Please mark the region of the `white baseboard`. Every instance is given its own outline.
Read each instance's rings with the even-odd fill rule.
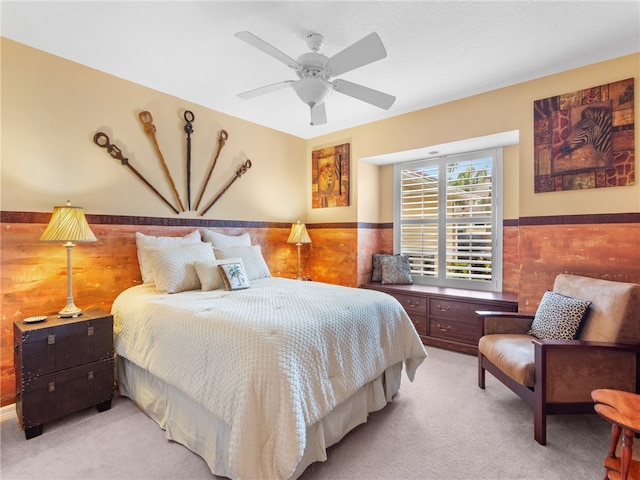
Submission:
[[[15,404],[11,404],[0,408],[0,423],[1,423],[5,421],[16,417],[16,406]]]

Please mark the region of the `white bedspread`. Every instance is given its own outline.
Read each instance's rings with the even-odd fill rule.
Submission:
[[[427,354],[407,314],[394,298],[376,291],[278,278],[268,278],[252,282],[250,289],[235,291],[193,291],[176,294],[157,294],[153,285],[139,285],[122,292],[113,304],[116,352],[179,389],[231,426],[229,461],[235,479],[289,478],[304,452],[306,428],[319,420],[363,385],[380,375],[389,366],[404,360],[407,375],[412,381],[416,370]]]

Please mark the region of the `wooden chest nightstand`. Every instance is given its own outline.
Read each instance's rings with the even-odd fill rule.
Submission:
[[[18,418],[27,439],[40,435],[44,423],[93,406],[101,412],[109,409],[114,393],[114,370],[113,317],[100,309],[86,310],[80,317],[63,319],[53,316],[40,323],[26,323],[22,320],[14,322],[14,361],[16,376],[16,408]]]

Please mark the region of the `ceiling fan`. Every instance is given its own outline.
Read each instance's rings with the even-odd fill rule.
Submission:
[[[318,125],[326,123],[326,111],[324,102],[333,90],[386,110],[392,106],[395,100],[394,96],[342,79],[329,80],[332,78],[386,57],[387,53],[378,34],[374,32],[329,58],[319,52],[322,46],[324,37],[317,33],[311,33],[306,36],[307,45],[312,51],[301,55],[295,60],[250,32],[244,31],[235,34],[235,36],[294,69],[299,79],[282,81],[238,94],[239,98],[248,99],[291,86],[302,101],[310,107],[311,117],[311,125]]]

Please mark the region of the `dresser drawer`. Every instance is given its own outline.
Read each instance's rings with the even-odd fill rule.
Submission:
[[[113,357],[113,323],[112,316],[102,313],[94,315],[90,311],[75,319],[61,319],[54,317],[49,317],[45,323],[28,325],[21,323],[15,323],[15,355],[20,358],[21,371],[16,373],[25,378],[35,377],[103,359]]]
[[[392,294],[402,305],[407,313],[411,315],[413,314],[426,316],[427,312],[427,299],[423,297],[410,295],[398,294]]]
[[[114,368],[115,360],[111,358],[75,367],[58,372],[25,380],[22,384],[17,385],[16,400],[16,409],[20,423],[27,433],[32,428],[81,410],[105,403],[110,402],[114,394]]]
[[[486,303],[461,301],[442,298],[429,298],[429,316],[437,316],[443,318],[458,318],[476,319],[476,310],[496,310],[497,308]]]
[[[477,345],[478,341],[478,335],[476,329],[466,321],[462,320],[463,321],[445,318],[430,317],[429,322],[429,330],[428,335],[431,337],[444,339],[472,345]]]
[[[421,336],[426,336],[428,331],[427,326],[427,317],[423,315],[418,315],[410,313],[409,316],[417,332]]]

